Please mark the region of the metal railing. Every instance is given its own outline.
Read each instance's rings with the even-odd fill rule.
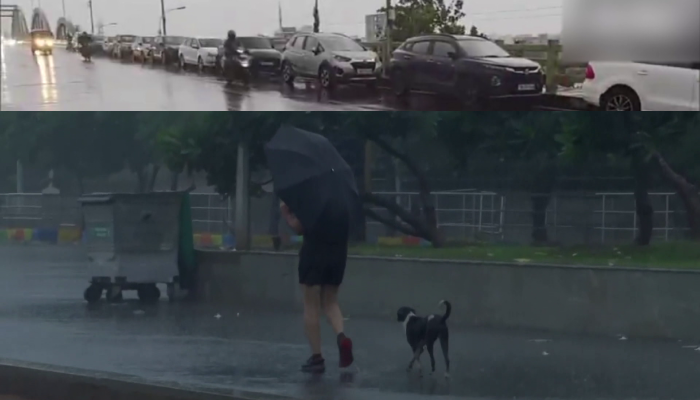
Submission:
[[[633,240],[637,232],[638,220],[634,198],[634,193],[626,192],[619,193],[611,192],[607,193],[596,193],[600,198],[601,204],[601,208],[593,212],[600,214],[600,226],[594,229],[600,230],[600,238],[602,243],[606,243],[606,233],[613,231],[628,231]],[[684,230],[686,229],[677,227],[672,222],[672,218],[676,211],[671,208],[671,198],[675,196],[675,193],[648,193],[653,203],[656,199],[657,206],[660,200],[663,208],[654,207],[654,214],[661,215],[663,223],[660,227],[654,224],[653,231],[662,233],[662,237],[664,241],[670,241],[670,233],[679,230]],[[615,215],[624,216],[631,222],[630,226],[610,226],[610,217]],[[616,209],[615,205],[615,201],[626,200],[632,202],[632,209]]]
[[[484,192],[471,190],[448,192],[438,192],[430,193],[435,207],[438,227],[448,230],[455,236],[468,237],[475,237],[480,234],[496,235],[502,235],[505,215],[505,197],[492,192]],[[376,196],[394,198],[397,204],[417,215],[420,211],[419,192],[375,192]],[[371,209],[380,214],[386,215],[386,209],[374,207]],[[382,225],[377,221],[367,221],[371,225]]]

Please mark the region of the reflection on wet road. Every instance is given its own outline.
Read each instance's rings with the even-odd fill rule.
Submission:
[[[406,102],[399,101],[390,93],[382,90],[372,91],[363,86],[342,87],[332,94],[319,90],[313,84],[297,83],[292,88],[273,80],[261,80],[247,89],[237,83],[228,87],[217,77],[187,72],[181,72],[174,68],[165,69],[160,66],[137,65],[95,57],[93,63],[86,63],[75,53],[68,52],[64,49],[56,49],[53,56],[33,56],[28,48],[22,45],[3,46],[2,67],[2,110],[38,110],[71,111],[97,110],[110,111],[218,111],[229,110],[252,111],[297,111],[304,110],[333,111],[430,110],[462,110],[457,102],[426,95],[414,95]],[[524,108],[501,105],[510,109],[520,109]]]
[[[443,379],[444,366],[441,355],[437,355],[438,375],[421,378],[404,370],[411,356],[400,325],[391,320],[367,320],[348,316],[347,330],[355,339],[357,363],[350,374],[340,374],[336,367],[337,353],[330,331],[325,326],[325,353],[330,370],[322,377],[314,379],[297,372],[299,365],[308,355],[308,347],[302,333],[300,316],[237,306],[217,307],[161,301],[158,305],[145,307],[130,299],[119,305],[100,304],[90,308],[80,299],[89,274],[76,247],[0,246],[0,344],[0,357],[67,367],[134,375],[153,381],[176,382],[190,387],[229,391],[234,389],[284,394],[307,400],[347,400],[506,399],[659,399],[696,400],[700,389],[698,352],[684,346],[695,343],[569,337],[539,333],[502,331],[451,327],[450,338],[452,381]]]

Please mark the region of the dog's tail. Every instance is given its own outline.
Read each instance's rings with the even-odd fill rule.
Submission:
[[[451,315],[452,307],[450,302],[445,300],[441,300],[439,304],[440,306],[444,305],[446,309],[445,313],[442,318],[441,323],[445,323],[450,316]]]

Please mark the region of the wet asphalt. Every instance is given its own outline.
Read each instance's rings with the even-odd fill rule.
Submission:
[[[318,89],[316,83],[300,82],[290,87],[273,78],[261,78],[247,88],[240,84],[227,85],[219,78],[210,73],[182,72],[175,66],[165,68],[160,65],[144,65],[118,61],[96,56],[91,63],[83,62],[79,55],[59,47],[55,49],[53,55],[32,55],[27,45],[3,45],[0,59],[1,81],[0,90],[2,110],[9,111],[264,111],[373,111],[400,110],[457,111],[465,109],[456,101],[425,94],[414,94],[406,101],[399,101],[385,89],[371,90],[362,85],[344,86],[331,93]],[[493,106],[493,110],[518,110],[541,109],[540,104],[501,102]]]
[[[297,370],[309,352],[302,331],[301,316],[268,310],[244,309],[233,304],[219,306],[168,302],[165,298],[157,305],[143,306],[128,292],[124,303],[87,306],[81,298],[90,273],[78,246],[29,246],[0,246],[0,358],[136,376],[149,380],[226,392],[234,390],[257,391],[306,399],[382,400],[417,399],[622,399],[697,400],[700,396],[700,352],[695,349],[700,343],[554,335],[546,333],[450,326],[452,380],[443,379],[444,366],[441,355],[437,355],[437,375],[422,377],[405,370],[411,355],[403,336],[402,326],[395,321],[355,319],[349,314],[346,329],[356,346],[356,364],[346,373],[337,368],[337,354],[331,331],[324,324],[325,354],[330,368],[323,377],[308,377]],[[429,365],[427,355],[423,359],[424,368]],[[469,306],[454,303],[455,308]]]

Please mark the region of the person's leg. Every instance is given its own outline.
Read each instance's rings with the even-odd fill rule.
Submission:
[[[305,331],[308,340],[312,351],[312,356],[300,367],[303,372],[320,373],[325,371],[325,362],[321,353],[320,321],[321,305],[321,282],[323,277],[319,268],[317,260],[314,260],[313,253],[306,242],[300,252],[300,257],[298,270],[299,276],[299,282],[301,286],[304,314],[303,318]]]
[[[317,355],[321,355],[321,343],[320,322],[321,300],[321,286],[309,286],[302,284],[304,315],[304,323],[306,335],[312,351],[312,354]]]
[[[338,301],[339,286],[328,285],[324,285],[322,291],[322,300],[323,310],[336,335],[338,335],[344,332],[344,321]]]

